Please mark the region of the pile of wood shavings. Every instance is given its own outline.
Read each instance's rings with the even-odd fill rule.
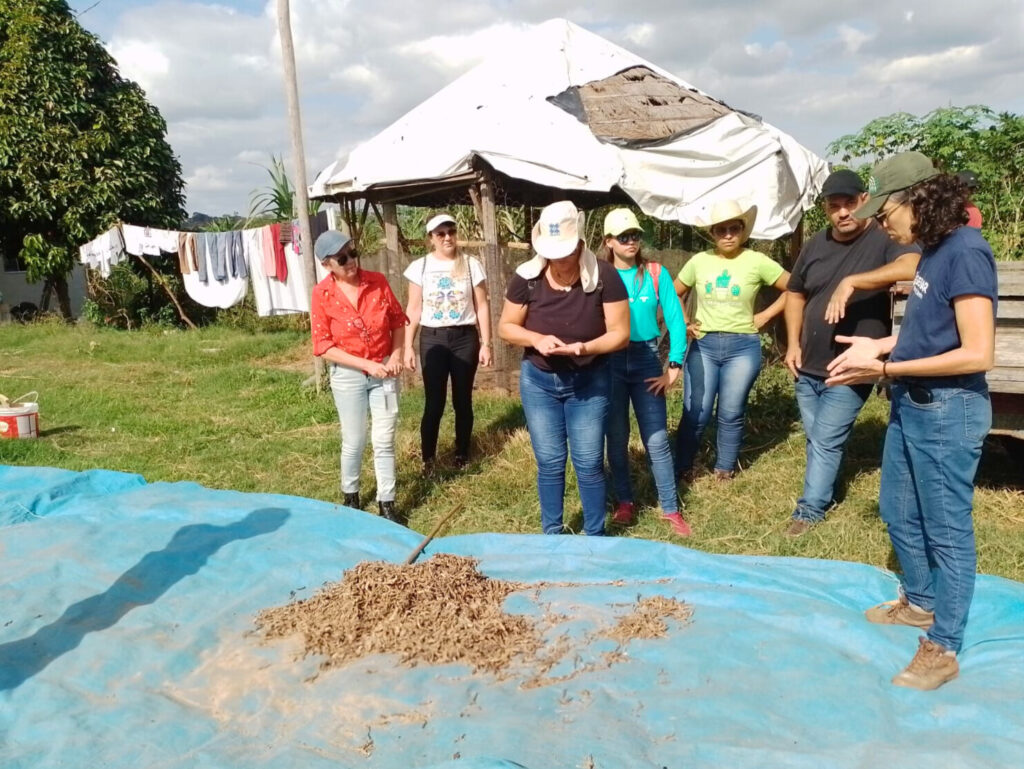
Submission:
[[[671,618],[686,622],[692,617],[693,611],[691,607],[679,600],[662,596],[654,596],[638,600],[636,607],[630,614],[620,618],[614,627],[602,634],[622,644],[634,639],[650,639],[666,637],[668,629],[665,618]]]
[[[478,571],[476,559],[439,553],[425,561],[410,566],[383,562],[364,562],[345,572],[342,581],[328,586],[309,599],[261,612],[255,621],[270,639],[299,633],[304,637],[306,654],[324,655],[323,667],[334,667],[373,654],[397,654],[404,665],[462,662],[478,670],[496,672],[508,666],[516,658],[532,659],[543,644],[538,630],[528,617],[507,614],[502,607],[506,596],[527,586],[519,583],[490,579]]]

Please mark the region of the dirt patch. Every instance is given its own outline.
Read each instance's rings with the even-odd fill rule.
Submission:
[[[600,659],[589,663],[579,662],[581,649],[602,638],[611,638],[621,646],[633,639],[659,639],[668,633],[667,619],[690,621],[693,609],[681,600],[662,596],[639,598],[627,614],[615,617],[599,610],[588,620],[597,628],[572,642],[564,633],[545,644],[544,637],[552,630],[581,617],[547,610],[539,617],[506,613],[504,601],[512,593],[530,591],[538,604],[540,585],[491,579],[479,572],[476,559],[440,553],[421,563],[410,565],[366,561],[345,572],[341,582],[330,584],[311,598],[261,612],[255,621],[267,639],[300,636],[305,654],[322,656],[321,669],[337,668],[371,655],[394,654],[402,665],[464,663],[476,671],[507,676],[513,672],[523,675],[523,686],[530,688],[564,682],[589,671],[606,668],[626,658],[620,649],[600,654]],[[576,659],[571,672],[552,677],[551,671],[566,659]]]

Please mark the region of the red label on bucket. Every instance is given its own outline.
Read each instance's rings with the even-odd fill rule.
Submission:
[[[0,407],[0,439],[9,438],[37,438],[39,433],[38,420],[38,408],[36,404],[25,404],[17,407]]]

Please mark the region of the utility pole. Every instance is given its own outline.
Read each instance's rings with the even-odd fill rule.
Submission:
[[[277,12],[285,88],[290,126],[294,172],[294,186],[300,224],[302,267],[307,286],[312,289],[316,284],[314,255],[309,214],[308,189],[295,60],[290,18],[290,0],[277,0]],[[313,369],[316,391],[320,392],[324,369],[324,364],[321,358],[313,356]]]

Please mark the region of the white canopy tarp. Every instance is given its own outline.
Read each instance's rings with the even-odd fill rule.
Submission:
[[[476,155],[507,176],[560,189],[608,193],[617,184],[648,216],[695,225],[705,218],[713,202],[733,197],[758,206],[754,237],[773,239],[793,232],[803,211],[812,206],[828,171],[827,164],[788,135],[760,120],[733,110],[701,128],[655,146],[623,147],[598,140],[586,124],[547,99],[637,66],[645,67],[686,89],[702,92],[653,64],[565,20],[555,19],[535,26],[510,54],[495,54],[410,111],[386,129],[319,173],[310,190],[311,198],[360,193],[377,185],[449,178],[470,172]]]

